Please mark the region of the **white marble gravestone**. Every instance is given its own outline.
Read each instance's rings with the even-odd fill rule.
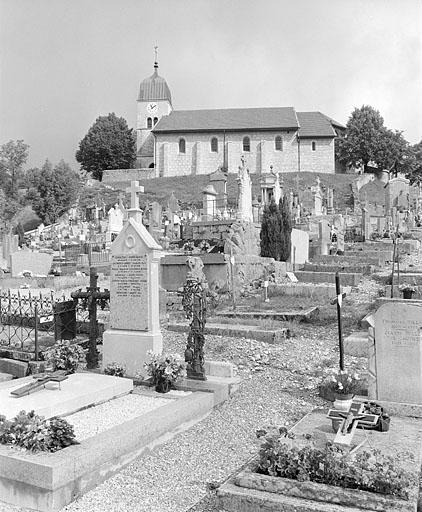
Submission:
[[[368,349],[369,355],[368,367],[369,379],[368,385],[369,398],[384,401],[422,405],[422,303],[403,300],[385,303],[373,314],[367,320],[369,325],[368,336],[369,345]]]
[[[144,374],[143,365],[147,358],[146,354],[149,349],[156,353],[162,353],[162,336],[159,323],[159,263],[162,249],[142,224],[142,212],[139,208],[138,192],[143,190],[135,180],[129,189],[132,194],[131,208],[128,213],[129,217],[127,222],[111,246],[110,307],[110,328],[105,331],[103,337],[103,367],[112,362],[126,365],[128,376],[134,376],[137,370]]]

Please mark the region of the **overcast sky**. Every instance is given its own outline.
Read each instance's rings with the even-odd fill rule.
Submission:
[[[131,128],[136,126],[136,102],[140,81],[153,73],[154,45],[158,46],[159,74],[167,80],[175,109],[190,109],[292,106],[298,111],[317,110],[345,124],[354,108],[369,105],[379,110],[388,128],[401,130],[408,141],[414,145],[422,139],[422,0],[85,0],[0,0],[0,145],[11,140],[23,139],[31,148],[27,167],[41,166],[47,158],[55,164],[62,158],[76,170],[78,166],[74,158],[79,143],[97,117],[113,112],[125,118]]]

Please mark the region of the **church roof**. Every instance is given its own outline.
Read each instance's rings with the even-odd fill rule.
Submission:
[[[163,100],[168,100],[171,105],[171,93],[167,83],[165,79],[158,74],[158,64],[156,61],[154,65],[155,70],[153,75],[145,79],[141,83],[138,97],[138,101]]]
[[[333,125],[339,128],[345,129],[345,127],[320,112],[297,112],[297,116],[299,121],[300,127],[299,133],[301,138],[328,137],[334,137],[337,135],[333,127]]]
[[[216,131],[238,131],[287,129],[297,130],[299,126],[295,111],[293,107],[270,107],[264,108],[222,109],[173,111],[167,116],[162,117],[153,130],[154,133],[179,132]]]

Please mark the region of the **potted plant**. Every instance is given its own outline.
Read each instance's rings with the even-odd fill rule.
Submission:
[[[399,291],[401,291],[404,299],[411,299],[413,294],[417,291],[417,286],[413,285],[410,283],[404,283],[399,286]]]
[[[179,380],[186,377],[186,368],[185,364],[180,362],[181,358],[178,354],[156,354],[149,350],[146,354],[150,356],[150,361],[144,363],[144,367],[151,378],[152,382],[155,387],[157,392],[165,393],[169,391],[174,384]]]
[[[333,373],[328,382],[328,388],[334,395],[334,407],[338,410],[348,411],[352,402],[355,393],[361,386],[361,381],[357,373],[350,374],[347,370],[339,370]]]

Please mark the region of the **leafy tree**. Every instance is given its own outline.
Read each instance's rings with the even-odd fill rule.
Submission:
[[[93,178],[101,181],[104,170],[124,168],[133,168],[136,158],[136,136],[133,129],[129,129],[125,118],[118,118],[113,112],[106,116],[98,117],[85,136],[79,144],[79,148],[75,155],[76,159],[84,170],[91,173]]]
[[[352,113],[347,123],[345,135],[336,139],[336,159],[350,167],[361,168],[366,172],[369,163],[373,163],[381,170],[397,172],[406,172],[410,163],[408,145],[401,132],[387,129],[384,125],[384,120],[378,111],[369,106],[362,106],[360,109],[356,108]]]
[[[0,147],[0,185],[5,191],[7,196],[14,198],[18,198],[18,191],[19,181],[23,174],[23,167],[27,160],[29,146],[22,140],[14,141],[12,140]]]
[[[33,187],[28,192],[27,197],[32,203],[33,209],[45,224],[49,224],[53,223],[74,204],[77,199],[80,187],[79,179],[79,175],[71,169],[69,165],[62,160],[53,168],[51,163],[47,159],[43,166],[38,172],[32,170],[31,178]]]
[[[409,156],[411,160],[411,168],[407,171],[406,177],[409,178],[412,184],[415,183],[422,184],[422,139],[420,142],[410,147]]]

